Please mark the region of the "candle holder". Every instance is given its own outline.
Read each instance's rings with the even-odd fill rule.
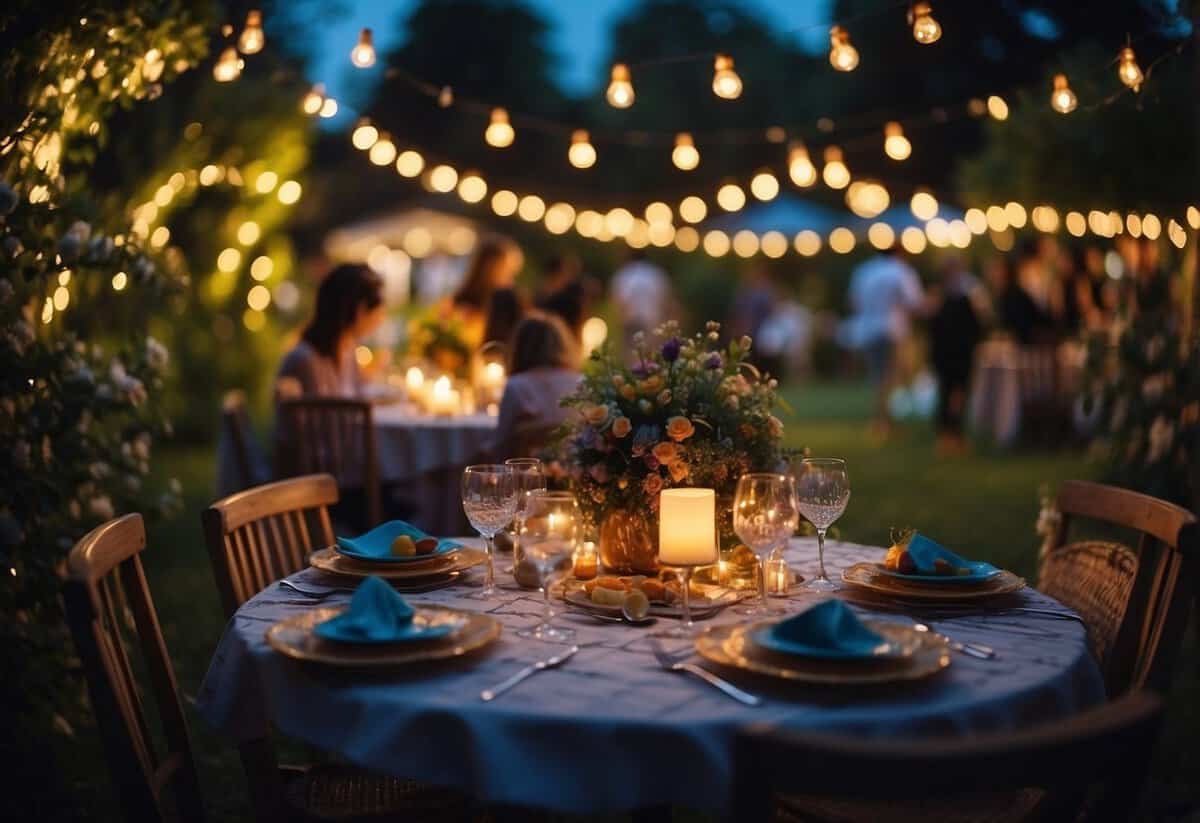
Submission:
[[[575,578],[579,580],[591,580],[597,577],[599,570],[599,558],[597,548],[594,542],[586,541],[577,548],[573,555],[573,573]]]
[[[773,557],[766,561],[764,570],[767,593],[771,596],[781,597],[788,594],[792,579],[792,572],[786,561],[781,557]]]

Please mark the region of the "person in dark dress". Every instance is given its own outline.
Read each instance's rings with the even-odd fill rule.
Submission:
[[[944,262],[941,300],[929,323],[931,346],[931,360],[939,381],[939,404],[937,422],[939,454],[960,453],[964,450],[963,421],[967,389],[975,349],[982,336],[982,324],[978,315],[973,293],[982,287],[977,280],[965,270],[959,257],[950,257]]]
[[[1049,319],[1029,294],[1018,282],[1010,262],[1002,257],[993,262],[995,279],[998,287],[997,312],[1000,326],[1022,345],[1029,345],[1042,335],[1044,330],[1051,327]]]

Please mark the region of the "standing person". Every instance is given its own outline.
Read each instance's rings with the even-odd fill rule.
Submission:
[[[897,351],[910,338],[912,316],[920,312],[924,302],[924,293],[916,271],[904,260],[898,246],[894,246],[859,265],[852,274],[848,294],[852,315],[846,323],[846,336],[850,344],[862,352],[866,360],[869,378],[875,391],[875,417],[872,428],[880,435],[886,436],[893,426],[888,407],[888,399],[895,380]]]
[[[446,320],[456,319],[462,325],[464,341],[472,351],[477,349],[484,341],[493,296],[496,291],[514,288],[516,277],[524,262],[524,256],[516,243],[506,237],[489,237],[481,241],[468,267],[462,283],[454,295],[439,308],[439,315]]]
[[[668,319],[672,300],[671,286],[666,272],[658,266],[646,260],[642,250],[635,250],[630,253],[629,260],[615,272],[611,285],[611,295],[624,331],[626,353],[633,351],[632,339],[637,332],[649,332]]]
[[[931,360],[939,382],[939,403],[937,421],[937,453],[943,455],[964,453],[966,446],[962,431],[968,381],[975,349],[982,337],[982,325],[976,309],[977,293],[981,287],[977,280],[965,270],[962,260],[956,256],[950,256],[943,262],[940,301],[930,320]]]
[[[762,325],[771,314],[775,300],[775,293],[766,264],[760,262],[751,264],[742,270],[742,274],[728,319],[730,333],[735,339],[747,334],[757,340]]]
[[[582,275],[579,260],[574,254],[555,254],[547,260],[543,273],[543,281],[537,292],[536,305],[541,310],[560,317],[574,337],[579,339],[590,297],[588,285]]]

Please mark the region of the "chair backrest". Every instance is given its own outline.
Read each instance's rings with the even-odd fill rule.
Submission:
[[[512,443],[498,445],[499,450],[503,452],[502,459],[521,457],[537,456],[550,444],[555,434],[561,427],[557,424],[549,425],[531,423],[517,425],[514,430]]]
[[[152,821],[165,819],[202,820],[204,816],[188,732],[171,664],[139,556],[147,543],[142,516],[133,514],[105,523],[82,538],[69,554],[63,592],[68,622],[87,679],[91,701],[113,779],[127,819]],[[160,752],[150,729],[140,687],[126,645],[125,632],[137,634],[166,748]],[[173,810],[165,798],[168,793],[175,804]]]
[[[1056,810],[1039,809],[1044,820],[1072,820],[1087,788],[1100,786],[1102,794],[1090,820],[1128,821],[1136,803],[1150,755],[1161,724],[1162,699],[1150,692],[1134,692],[1112,703],[1051,724],[1020,732],[912,741],[797,733],[758,724],[739,732],[735,740],[733,800],[730,819],[746,823],[771,820],[775,795],[784,794],[892,802],[946,800],[976,792],[1011,791],[1032,788],[1051,790],[1044,800]]]
[[[229,445],[229,458],[232,471],[226,482],[230,492],[249,488],[262,481],[258,457],[259,453],[253,430],[249,418],[245,393],[240,390],[232,390],[223,397],[221,418],[222,432],[224,438]]]
[[[212,565],[226,616],[232,616],[240,605],[271,583],[306,567],[309,552],[334,544],[334,536],[328,509],[338,501],[337,483],[330,474],[316,474],[274,482],[237,493],[214,503],[203,512],[201,517]]]
[[[1196,583],[1195,572],[1200,533],[1195,516],[1177,505],[1133,491],[1087,481],[1066,481],[1060,487],[1056,504],[1061,517],[1058,529],[1042,562],[1038,588],[1072,606],[1079,605],[1084,613],[1096,606],[1096,595],[1108,592],[1111,621],[1116,627],[1106,653],[1100,659],[1110,697],[1143,686],[1165,692],[1169,686],[1171,672],[1182,641]],[[1096,544],[1068,544],[1069,527],[1078,519],[1097,521],[1140,533],[1136,552],[1126,547],[1113,547],[1106,559],[1097,558]],[[1123,602],[1112,594],[1127,593]]]
[[[372,407],[368,402],[344,398],[307,397],[298,399],[282,399],[278,401],[279,423],[285,434],[276,456],[282,477],[319,473],[333,474],[342,490],[361,489],[365,497],[369,525],[373,527],[382,520],[381,494]]]

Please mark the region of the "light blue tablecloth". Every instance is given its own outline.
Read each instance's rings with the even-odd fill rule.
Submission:
[[[758,709],[742,706],[693,678],[662,671],[651,657],[643,629],[566,616],[557,619],[576,628],[582,650],[562,668],[538,674],[492,703],[482,703],[478,694],[528,663],[549,656],[556,647],[515,637],[515,630],[538,622],[540,598],[509,583],[493,601],[472,600],[464,587],[405,597],[411,601],[488,611],[504,623],[505,632],[489,653],[431,668],[355,673],[301,664],[272,652],[263,637],[270,623],[308,608],[297,596],[273,585],[243,606],[228,625],[197,698],[202,717],[233,740],[258,738],[271,727],[379,771],[466,789],[483,802],[540,806],[566,812],[600,812],[666,803],[719,810],[728,802],[733,731],[741,725],[762,720],[792,727],[879,736],[954,735],[1012,729],[1063,717],[1103,700],[1103,685],[1079,622],[1026,614],[963,617],[934,624],[957,639],[983,642],[997,649],[998,659],[983,661],[956,654],[949,669],[929,681],[868,692],[798,688],[755,680],[749,687],[767,699]],[[882,559],[881,549],[831,541],[826,560],[831,576],[854,562]],[[815,570],[815,540],[794,540],[787,559],[803,574]],[[1030,606],[1064,608],[1032,590],[1024,595]],[[797,610],[813,599],[800,592],[786,602]],[[330,581],[307,569],[296,577],[313,583]],[[743,618],[729,611],[714,620],[731,623]]]

